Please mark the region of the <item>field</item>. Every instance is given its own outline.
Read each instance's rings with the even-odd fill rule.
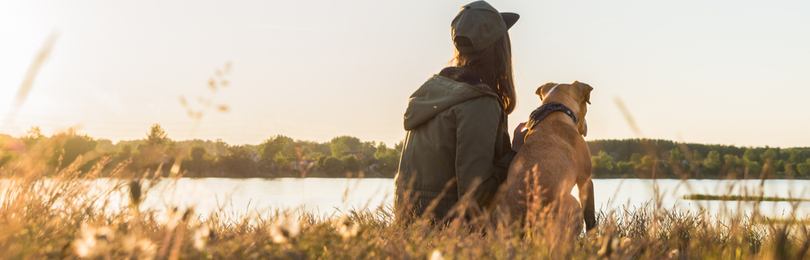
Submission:
[[[317,215],[292,208],[242,214],[220,210],[207,215],[198,214],[191,210],[180,212],[169,207],[164,215],[138,207],[150,183],[174,181],[153,172],[134,179],[116,178],[125,167],[119,166],[110,180],[117,184],[101,192],[92,192],[87,181],[96,177],[109,159],[102,159],[87,172],[79,171],[79,163],[63,166],[54,171],[45,164],[47,150],[34,149],[5,164],[0,171],[2,190],[0,210],[0,258],[7,259],[358,259],[683,259],[806,259],[810,241],[810,230],[804,221],[792,219],[769,220],[755,212],[744,215],[728,213],[713,217],[703,212],[682,212],[665,208],[654,201],[645,207],[598,213],[598,227],[595,231],[575,235],[560,231],[560,225],[539,220],[523,227],[486,217],[452,219],[441,225],[436,225],[423,218],[409,225],[396,223],[392,208],[360,209],[333,215]],[[112,210],[107,206],[115,194],[127,194],[128,206]]]

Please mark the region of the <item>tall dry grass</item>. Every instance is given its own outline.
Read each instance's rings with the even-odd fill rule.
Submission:
[[[251,214],[236,214],[221,209],[204,214],[167,208],[164,214],[140,206],[149,189],[159,182],[173,182],[173,178],[163,179],[158,173],[135,179],[117,178],[124,167],[120,166],[106,185],[92,186],[107,160],[102,158],[90,172],[80,172],[81,157],[71,164],[66,162],[55,171],[48,170],[44,163],[53,152],[54,144],[39,144],[0,168],[0,250],[2,259],[340,259],[807,259],[810,233],[806,224],[789,220],[768,222],[751,215],[728,212],[720,217],[703,212],[686,212],[665,208],[655,201],[643,207],[598,212],[598,228],[587,234],[566,235],[560,226],[539,218],[530,225],[518,225],[486,216],[454,218],[437,225],[427,217],[417,219],[409,225],[396,223],[392,208],[366,208],[330,215],[318,215],[300,210],[279,209]],[[119,208],[109,206],[122,193],[126,198]],[[160,193],[150,192],[148,196],[160,196]]]

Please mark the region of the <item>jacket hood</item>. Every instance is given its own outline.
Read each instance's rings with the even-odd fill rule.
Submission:
[[[408,131],[412,130],[433,118],[438,114],[453,106],[471,99],[483,96],[490,96],[496,99],[499,97],[487,85],[481,82],[479,78],[464,68],[448,67],[439,74],[434,75],[429,79],[417,90],[409,97],[408,106],[404,115],[404,129]]]

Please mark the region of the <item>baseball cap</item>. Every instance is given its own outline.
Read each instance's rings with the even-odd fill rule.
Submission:
[[[501,13],[485,1],[475,1],[462,7],[460,11],[453,20],[451,24],[451,36],[458,51],[464,53],[471,53],[481,51],[503,36],[512,25],[514,25],[519,18],[519,14],[506,12]],[[460,39],[459,37],[467,38],[470,41]]]

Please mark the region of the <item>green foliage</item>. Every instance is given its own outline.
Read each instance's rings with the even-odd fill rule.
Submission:
[[[360,163],[355,155],[350,155],[343,158],[344,164],[347,171],[355,172],[359,170],[360,168]]]
[[[756,161],[750,161],[746,159],[744,159],[746,169],[748,170],[749,176],[754,177],[759,177],[763,170],[763,166],[758,162]]]
[[[45,138],[45,137],[41,132],[41,130],[39,126],[33,126],[27,131],[26,135],[21,138],[23,142],[24,142],[26,146],[31,146],[35,144],[39,141]]]
[[[399,165],[399,161],[401,156],[401,150],[397,149],[393,149],[387,148],[384,143],[380,143],[375,154],[374,155],[377,159],[379,164],[378,171],[384,176],[393,177],[396,173],[398,169]]]
[[[117,150],[116,146],[113,144],[111,140],[107,139],[96,139],[97,143],[96,150],[97,151],[108,153],[115,153]]]
[[[696,149],[692,152],[693,160],[699,164],[701,164],[705,157],[699,150]]]
[[[279,152],[278,154],[277,152],[273,158],[273,162],[275,166],[276,167],[281,170],[286,170],[290,168],[290,163],[292,162],[292,158],[290,158]]]
[[[330,157],[325,160],[324,165],[324,170],[331,176],[340,176],[343,172],[345,168],[344,162],[339,159],[335,157]]]
[[[744,159],[751,162],[756,162],[759,158],[759,157],[756,152],[752,149],[746,149],[744,153],[743,158]]]
[[[163,145],[169,140],[165,131],[159,124],[155,124],[150,128],[150,132],[147,135],[147,144],[152,146]]]
[[[404,140],[403,140],[399,142],[395,144],[394,150],[395,149],[399,151],[399,152],[403,152],[402,151],[404,147]]]
[[[769,161],[773,161],[770,163],[775,163],[776,158],[777,154],[775,150],[771,149],[767,149],[764,153],[760,154],[760,162],[764,163],[763,164],[768,162]]]
[[[789,155],[788,162],[792,163],[796,163],[796,164],[805,162],[806,158],[804,155],[803,151],[798,149],[793,149],[789,150]]]
[[[342,143],[346,146],[348,150],[345,151],[361,151],[362,149],[362,142],[358,138],[350,136],[340,136],[333,138],[330,142],[331,144]]]
[[[213,167],[213,159],[204,146],[198,144],[191,147],[189,151],[188,160],[183,162],[186,170],[188,171],[187,176],[192,177],[202,177],[204,173],[208,173]]]
[[[316,167],[320,168],[324,168],[324,164],[326,160],[328,157],[324,155],[322,155],[317,158],[317,160]]]
[[[641,154],[637,153],[633,153],[630,158],[630,162],[631,162],[637,165],[641,164],[642,160],[642,158]]]
[[[810,175],[810,164],[806,163],[800,163],[796,165],[796,169],[797,171],[800,176],[806,176]]]
[[[600,151],[598,156],[591,156],[592,170],[594,173],[603,174],[612,174],[615,166],[614,159],[604,151]]]
[[[745,169],[746,167],[745,160],[736,155],[726,154],[724,157],[724,162],[725,162],[724,166],[727,170],[727,174],[726,179],[736,179],[744,175]]]
[[[61,163],[62,168],[74,162],[79,156],[95,150],[96,145],[96,141],[85,135],[78,135],[74,133],[59,134],[57,138],[56,149],[49,163],[52,166],[57,166]]]
[[[645,156],[641,158],[641,163],[639,166],[642,171],[651,173],[653,171],[653,167],[656,167],[657,161],[658,163],[658,159],[656,156],[652,155],[645,155]]]
[[[336,140],[333,140],[330,147],[332,156],[335,157],[341,157],[341,155],[345,152],[350,151],[350,150],[349,146],[344,143],[344,142],[340,140],[334,141]]]
[[[216,164],[220,171],[229,173],[238,177],[254,177],[258,176],[256,164],[253,158],[252,152],[248,150],[245,146],[231,146],[227,155],[220,157]]]
[[[284,156],[284,152],[289,149],[293,147],[294,142],[292,138],[281,135],[278,135],[274,137],[266,140],[257,146],[257,152],[259,156],[261,163],[269,166],[270,164],[275,163],[277,166],[279,163],[283,164],[286,163],[286,156]],[[283,160],[281,162],[275,162],[276,157]]]
[[[178,151],[189,151],[180,170],[188,170],[187,177],[237,177],[247,175],[286,177],[301,176],[292,172],[292,162],[307,160],[317,165],[306,175],[311,177],[328,176],[327,167],[340,178],[344,172],[361,170],[379,174],[386,177],[393,177],[397,171],[404,140],[396,143],[392,149],[383,143],[364,142],[353,136],[338,136],[327,142],[303,141],[280,135],[269,138],[257,146],[247,145],[235,149],[220,139],[215,141],[203,140],[174,141],[168,138],[164,129],[158,124],[154,124],[144,139],[119,141],[116,145],[106,139],[94,140],[86,136],[77,135],[72,128],[67,133],[45,138],[36,126],[18,140],[30,147],[44,140],[58,140],[59,145],[47,164],[53,167],[57,165],[61,155],[64,166],[79,155],[95,151],[84,163],[87,170],[93,159],[109,155],[115,164],[133,159],[127,170],[141,174],[147,169],[154,170],[162,163],[164,172],[168,170]],[[810,148],[797,148],[741,147],[685,143],[678,143],[666,140],[638,139],[621,140],[596,140],[588,143],[591,153],[594,178],[621,176],[650,178],[654,169],[658,178],[685,177],[712,178],[759,178],[764,171],[766,177],[780,177],[784,174],[799,176],[809,176],[804,170],[810,163]],[[238,169],[235,158],[249,158],[254,161],[254,151],[259,162],[248,163],[242,160],[248,170]],[[374,158],[342,158],[343,153],[351,151],[359,151]],[[14,152],[0,153],[3,161],[9,161],[14,156]],[[342,163],[332,163],[329,168],[326,162],[331,155]],[[237,150],[246,149],[246,154],[232,154]],[[691,152],[691,158],[685,154],[684,146]],[[238,173],[229,173],[227,169],[237,169]]]
[[[703,165],[707,167],[705,168],[711,170],[716,174],[718,173],[716,171],[720,170],[720,167],[724,165],[722,161],[720,161],[720,153],[714,150],[711,150],[707,156],[706,154],[706,158],[703,162]]]
[[[122,146],[119,152],[117,157],[118,157],[122,160],[130,159],[132,156],[132,145],[130,144],[126,144]]]
[[[671,169],[672,173],[679,174],[683,174],[688,173],[689,169],[689,164],[686,162],[684,154],[681,152],[680,148],[677,147],[670,150],[669,154],[669,158],[667,159],[667,163]]]
[[[630,162],[627,162],[621,161],[617,163],[616,164],[616,171],[621,174],[628,174],[633,173],[634,169],[636,165],[634,163]]]
[[[165,155],[173,158],[177,156],[178,154],[177,143],[171,140],[168,140],[165,145],[164,148],[164,153]]]

